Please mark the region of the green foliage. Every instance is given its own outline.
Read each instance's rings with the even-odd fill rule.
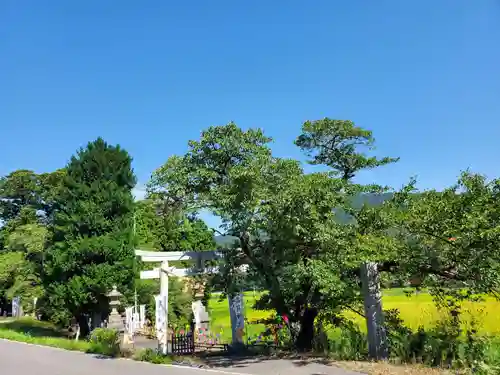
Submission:
[[[165,202],[159,203],[152,200],[144,200],[136,203],[135,218],[136,235],[139,247],[165,251],[196,251],[213,250],[215,247],[215,242],[213,237],[213,233],[202,220],[192,215],[188,215],[182,210],[174,211],[165,206]]]
[[[53,198],[57,191],[65,171],[59,170],[55,172],[38,175],[31,171],[27,170],[17,170],[0,179],[0,221],[4,224],[0,229],[0,250],[6,246],[7,237],[19,227],[30,224],[50,223],[55,208]]]
[[[101,313],[106,311],[108,299],[105,295],[116,284],[123,294],[133,289],[135,273],[132,230],[133,216],[133,199],[131,191],[136,181],[131,166],[131,159],[127,152],[116,146],[110,146],[101,139],[97,139],[72,157],[66,168],[66,174],[57,195],[53,198],[57,208],[51,228],[53,244],[47,254],[45,266],[46,272],[44,279],[48,292],[48,313],[54,321],[63,322],[72,316],[76,318],[82,327],[82,334],[86,335],[85,316],[94,312]]]
[[[169,323],[172,327],[184,327],[191,324],[192,309],[191,305],[194,297],[186,287],[185,281],[176,277],[169,277],[169,309],[168,313]],[[146,312],[147,318],[154,322],[155,316],[155,301],[154,296],[160,294],[160,285],[158,280],[137,280],[136,284],[137,288],[138,304],[146,304]]]
[[[396,201],[400,209],[394,209],[398,229],[397,237],[401,244],[392,258],[400,265],[399,269],[408,279],[413,278],[421,285],[433,288],[435,293],[446,294],[458,299],[474,299],[478,293],[488,293],[498,296],[500,281],[500,255],[498,248],[500,241],[500,180],[488,181],[484,176],[463,172],[457,184],[441,192],[430,190],[414,196],[405,191],[398,194]]]
[[[366,334],[361,331],[357,326],[348,321],[339,327],[334,337],[328,340],[328,354],[337,360],[366,360],[368,357],[368,347]]]
[[[115,357],[120,355],[120,335],[118,331],[114,329],[101,328],[97,328],[92,331],[89,339],[90,347],[89,352],[101,354],[109,356]]]
[[[17,170],[0,179],[0,219],[6,221],[14,219],[18,217],[24,207],[28,207],[38,208],[40,204],[40,199],[38,181],[38,177],[33,171],[25,170]]]
[[[377,240],[377,233],[384,229],[385,222],[364,206],[358,210],[357,221],[349,225],[340,224],[335,217],[340,208],[355,214],[351,206],[352,195],[362,192],[381,191],[379,187],[365,187],[351,186],[341,179],[332,178],[328,173],[304,174],[297,161],[272,157],[268,144],[271,140],[259,130],[242,131],[233,122],[225,126],[212,127],[203,132],[200,141],[190,141],[188,153],[182,158],[177,157],[155,172],[152,189],[170,197],[181,191],[185,204],[208,209],[221,217],[226,234],[236,236],[240,249],[226,252],[226,264],[221,266],[220,284],[227,294],[238,290],[252,277],[268,292],[258,303],[263,307],[271,307],[281,314],[287,314],[292,322],[292,336],[299,346],[310,349],[314,332],[313,325],[319,316],[326,319],[339,313],[347,306],[359,301],[358,279],[345,272],[358,264],[367,252],[375,253],[374,248],[386,244],[381,240]],[[246,275],[238,271],[241,263],[250,263]],[[359,236],[360,226],[371,243]],[[184,178],[169,178],[183,174]]]
[[[346,120],[336,120],[325,118],[324,119],[313,121],[307,121],[303,124],[302,133],[295,141],[296,145],[312,157],[311,164],[323,164],[332,168],[343,180],[349,180],[354,177],[357,172],[364,169],[371,169],[391,163],[397,162],[399,158],[384,157],[380,159],[376,157],[370,157],[359,151],[360,146],[369,150],[373,149],[375,140],[372,135],[372,132],[357,126],[352,121]]]
[[[156,364],[169,364],[173,361],[172,360],[171,358],[158,353],[158,351],[150,348],[140,350],[134,355],[134,359],[138,361],[151,363]]]
[[[48,232],[46,228],[39,224],[28,224],[19,226],[8,235],[4,252],[0,252],[0,290],[9,300],[16,296],[20,296],[25,312],[30,313],[33,311],[32,301],[34,297],[39,298],[43,296],[44,292],[41,279],[43,270],[43,262]]]

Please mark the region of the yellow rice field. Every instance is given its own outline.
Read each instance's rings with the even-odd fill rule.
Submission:
[[[401,289],[392,289],[384,292],[383,299],[383,309],[399,309],[401,318],[404,320],[406,326],[415,329],[421,326],[427,328],[431,328],[443,315],[435,306],[430,295],[425,293],[408,297]],[[464,305],[464,316],[469,322],[473,316],[479,324],[478,328],[482,333],[493,334],[500,334],[500,302],[492,298],[487,298],[484,302],[468,303]],[[210,307],[212,319],[212,326],[214,330],[223,332],[223,337],[230,337],[230,320],[227,300],[219,301],[218,296],[214,296],[210,303]],[[251,322],[258,319],[264,318],[269,316],[271,312],[263,311],[257,311],[252,308],[255,298],[253,293],[245,293],[245,307],[247,320]],[[247,330],[248,336],[255,337],[265,328],[261,325],[248,325]],[[346,312],[346,315],[359,323],[361,328],[365,329],[363,318],[358,316],[354,313]]]

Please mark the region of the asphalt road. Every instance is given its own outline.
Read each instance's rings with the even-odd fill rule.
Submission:
[[[146,375],[207,375],[212,374],[231,375],[278,375],[282,374],[291,375],[359,375],[348,371],[315,363],[308,364],[285,360],[261,361],[253,360],[223,364],[217,369],[205,370],[201,369],[164,366],[119,359],[104,359],[87,354],[0,340],[0,368],[2,374],[17,375]]]

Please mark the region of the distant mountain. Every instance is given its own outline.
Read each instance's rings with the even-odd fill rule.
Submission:
[[[393,197],[393,193],[384,193],[380,194],[368,193],[360,194],[353,198],[352,204],[355,209],[359,209],[365,204],[369,206],[373,207],[381,205],[386,201]],[[337,222],[346,224],[352,222],[352,217],[341,209],[336,210]]]
[[[220,236],[214,236],[214,239],[218,248],[222,248],[223,249],[232,247],[235,241],[238,241],[238,238],[233,236],[224,236],[218,235]]]
[[[370,206],[377,206],[382,204],[393,197],[394,193],[387,192],[389,193],[375,194],[373,193],[361,194],[354,198],[353,202],[353,206],[356,208],[360,208],[365,204],[369,205]]]

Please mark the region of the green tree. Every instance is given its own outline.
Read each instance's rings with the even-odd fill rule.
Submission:
[[[47,229],[43,226],[39,224],[26,224],[18,227],[8,236],[5,250],[0,253],[0,294],[3,294],[7,299],[11,299],[16,296],[20,296],[26,312],[32,306],[33,297],[39,298],[43,296],[44,292],[41,279],[43,267],[43,261],[47,238]]]
[[[42,282],[44,259],[48,233],[47,228],[39,224],[28,224],[19,227],[9,236],[6,247],[9,252],[17,254],[22,254],[22,261],[16,269],[15,274],[14,283],[7,292],[8,297],[20,296],[24,306],[31,304],[34,297],[38,298],[43,297],[44,293]]]
[[[351,204],[354,195],[367,191],[382,191],[377,187],[363,187],[347,184],[344,180],[331,177],[328,173],[304,174],[298,161],[273,157],[269,147],[270,139],[257,129],[243,130],[232,123],[225,126],[212,127],[203,132],[200,141],[190,141],[188,153],[180,160],[177,156],[174,163],[168,162],[152,177],[157,189],[167,195],[181,191],[190,205],[209,209],[221,217],[226,233],[239,239],[238,248],[226,253],[226,263],[222,267],[221,284],[227,293],[236,292],[250,277],[261,284],[263,289],[269,291],[257,304],[275,309],[280,314],[287,314],[290,320],[293,338],[300,349],[311,349],[316,320],[337,317],[346,306],[356,305],[359,301],[359,280],[348,270],[359,265],[371,244],[361,239],[360,230],[370,233],[374,243],[383,226],[375,212],[366,210],[362,216],[372,215],[371,219],[344,224],[339,223],[337,216],[340,211],[352,211]],[[237,270],[243,262],[249,265],[246,276]],[[180,175],[175,168],[184,173],[184,179],[169,178]]]
[[[52,223],[54,219],[54,215],[57,208],[56,198],[63,187],[63,182],[66,175],[66,170],[62,168],[52,172],[38,175],[40,200],[41,203],[39,209],[43,213],[41,218],[43,223],[48,225]]]
[[[192,322],[192,294],[187,291],[185,285],[185,280],[175,277],[169,277],[169,311],[168,309],[169,325],[172,327],[178,327],[183,328]],[[158,280],[138,280],[137,287],[138,304],[145,304],[147,317],[154,322],[156,305],[154,296],[160,294],[160,286]]]
[[[38,182],[38,175],[32,171],[28,170],[17,170],[0,179],[0,223],[3,224],[0,230],[0,249],[4,248],[9,234],[13,232],[16,227],[27,224],[36,223],[38,220],[37,212],[40,207],[40,190]]]
[[[13,232],[18,227],[23,225],[36,223],[47,224],[51,222],[55,208],[54,198],[61,184],[62,179],[65,173],[64,169],[61,169],[51,173],[37,174],[29,170],[17,170],[0,179],[0,222],[4,224],[0,229],[0,250],[4,247],[9,234]]]
[[[442,191],[431,190],[412,195],[411,186],[398,194],[395,202],[399,205],[395,209],[397,216],[396,224],[398,228],[397,237],[400,241],[400,247],[392,259],[399,264],[399,271],[404,273],[408,279],[418,280],[418,284],[443,291],[447,294],[467,298],[475,294],[487,293],[499,296],[500,286],[500,218],[500,179],[488,180],[483,176],[467,172],[462,174],[456,184]]]
[[[139,248],[146,249],[159,249],[157,235],[159,230],[160,222],[158,214],[152,201],[148,200],[142,200],[135,202],[134,223],[137,245]]]
[[[39,208],[40,204],[40,199],[38,181],[38,175],[32,171],[28,170],[17,170],[0,179],[0,219],[5,222],[7,222],[18,217],[20,214],[23,208],[31,207],[35,210]]]
[[[139,247],[153,249],[163,251],[198,251],[213,250],[215,247],[215,242],[213,237],[213,233],[202,220],[193,215],[189,215],[182,211],[175,211],[171,209],[165,209],[165,203],[147,199],[136,203],[135,218],[136,235]]]
[[[133,197],[131,191],[136,182],[131,166],[131,158],[127,152],[118,146],[112,146],[99,138],[73,156],[67,166],[62,185],[54,199],[56,209],[52,229],[52,245],[47,253],[45,281],[47,285],[49,313],[53,320],[63,322],[74,316],[79,323],[82,335],[87,335],[89,328],[86,320],[90,314],[101,314],[107,310],[107,301],[106,294],[115,284],[124,294],[133,289],[135,274],[135,262],[132,231],[133,219]]]
[[[385,157],[381,158],[366,155],[359,149],[364,148],[370,150],[374,148],[375,139],[373,137],[372,132],[357,126],[352,121],[346,120],[336,120],[326,118],[314,121],[307,121],[303,124],[302,133],[294,142],[313,159],[309,162],[314,165],[321,164],[326,165],[332,168],[343,180],[351,180],[359,170],[370,169],[396,162],[400,159],[398,158]]]

